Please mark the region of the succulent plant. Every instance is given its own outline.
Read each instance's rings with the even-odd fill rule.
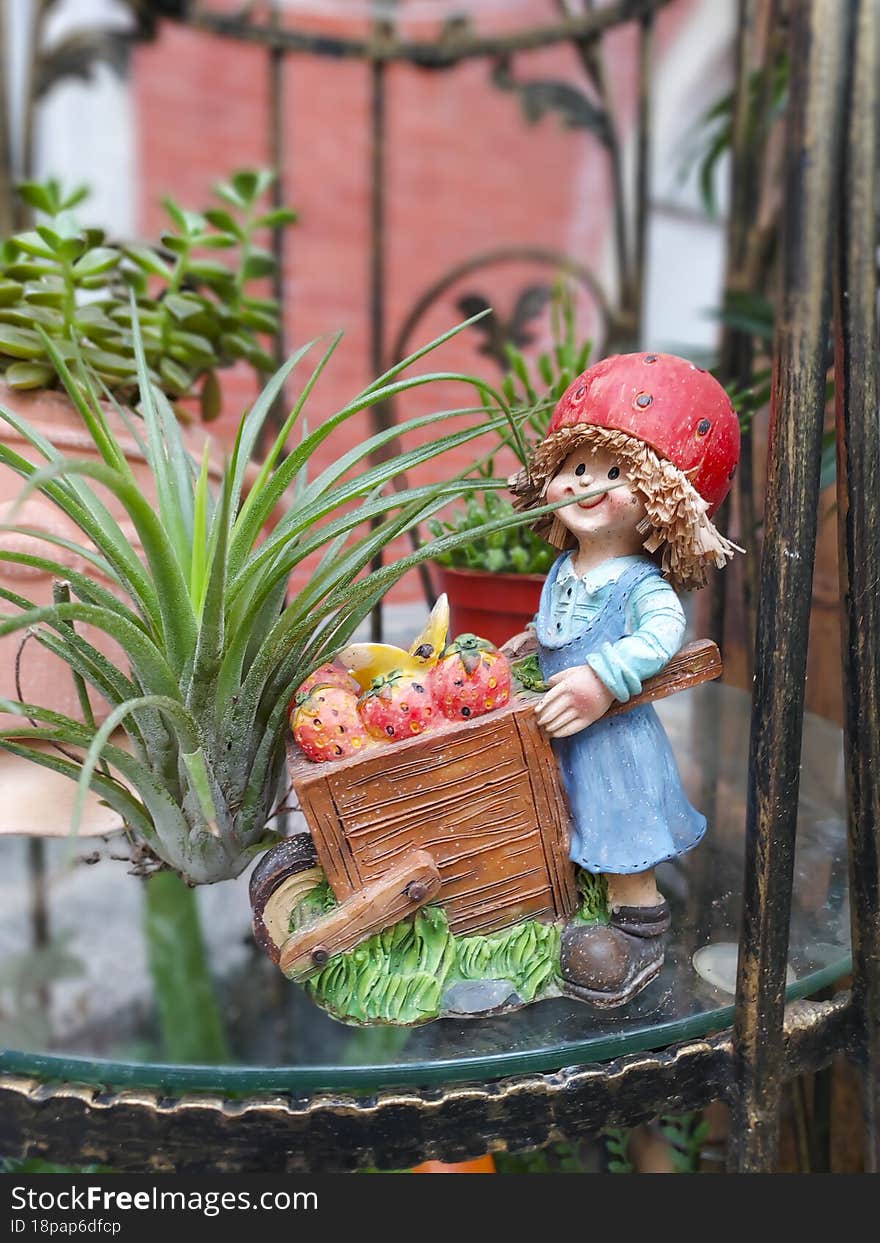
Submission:
[[[489,479],[495,474],[494,457],[502,446],[513,450],[522,465],[526,464],[531,447],[545,437],[553,408],[573,379],[588,367],[593,342],[579,340],[572,297],[563,285],[555,289],[551,304],[551,316],[554,344],[551,350],[540,353],[532,368],[520,349],[509,343],[505,347],[509,368],[502,383],[503,394],[514,417],[510,423],[498,425],[498,446],[476,468]],[[474,533],[471,540],[434,559],[447,566],[499,573],[544,574],[549,570],[557,553],[526,524],[499,528],[496,521],[514,513],[512,503],[487,488],[467,492],[464,507],[455,509],[445,521],[434,519],[427,526],[435,540],[448,533]]]
[[[427,525],[432,536],[437,539],[450,532],[472,534],[469,542],[435,558],[440,564],[458,568],[484,570],[495,573],[522,573],[543,574],[550,570],[556,552],[527,526],[505,528],[486,534],[486,527],[502,516],[515,514],[512,503],[495,492],[471,492],[466,496],[464,508],[457,508],[449,521],[431,520]]]
[[[453,373],[401,375],[457,328],[394,367],[291,446],[287,446],[306,401],[339,340],[326,348],[243,498],[244,475],[273,402],[290,374],[316,343],[301,348],[272,378],[243,418],[217,495],[211,488],[206,466],[191,459],[167,398],[152,385],[136,308],[132,305],[132,334],[144,422],[140,431],[133,415],[120,411],[140,438],[154,477],[157,506],[145,500],[107,420],[96,384],[78,358],[70,368],[55,339],[43,333],[42,344],[82,416],[100,460],[67,460],[24,419],[0,405],[0,416],[28,441],[39,467],[0,442],[0,460],[52,501],[81,532],[81,542],[32,531],[49,545],[45,556],[0,549],[0,560],[51,572],[68,585],[50,606],[37,607],[25,597],[0,587],[0,635],[27,631],[68,665],[88,705],[87,692],[98,691],[113,709],[99,728],[88,710],[84,723],[34,704],[0,699],[0,710],[35,722],[0,730],[0,747],[79,782],[74,828],[90,785],[119,813],[134,844],[196,884],[238,875],[254,852],[269,844],[267,827],[278,792],[289,701],[304,678],[346,644],[362,619],[409,567],[460,545],[468,535],[454,534],[372,570],[375,554],[468,487],[466,479],[395,489],[398,476],[510,420],[506,400],[482,381]],[[361,411],[415,387],[447,379],[472,384],[481,400],[468,411],[433,412],[353,443],[347,422]],[[113,591],[51,559],[53,543],[76,552],[113,584]],[[128,662],[116,667],[75,629],[80,624],[99,628],[121,645]],[[117,496],[140,537],[145,557],[141,560],[100,498],[105,489]],[[317,450],[335,432],[343,446],[339,458],[309,479]],[[430,428],[431,439],[385,461],[380,454],[397,437],[417,438]],[[288,599],[289,575],[305,562],[310,572],[304,587]],[[283,497],[290,502],[269,536],[264,524]],[[489,524],[489,534],[523,522],[512,514]],[[117,728],[127,735],[124,747],[112,735]],[[457,431],[442,430],[451,418]]]
[[[130,401],[138,389],[130,294],[133,290],[150,381],[176,402],[200,389],[202,418],[209,420],[220,412],[220,397],[217,370],[245,358],[259,373],[270,373],[275,365],[263,343],[278,332],[279,307],[273,299],[255,296],[252,286],[273,272],[276,261],[255,240],[263,231],[293,222],[296,214],[287,208],[265,209],[261,204],[275,177],[270,171],[242,171],[214,188],[217,204],[200,213],[186,210],[168,197],[163,203],[170,222],[158,244],[108,244],[103,230],[81,226],[74,209],[88,196],[85,187],[66,193],[55,180],[21,185],[18,193],[39,216],[34,229],[9,237],[0,248],[0,370],[10,388],[25,389],[60,386],[61,380],[44,336],[67,363],[79,353],[101,384],[123,401]],[[213,257],[218,250],[227,252],[226,262]]]

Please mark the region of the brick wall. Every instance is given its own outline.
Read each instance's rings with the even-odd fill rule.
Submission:
[[[584,131],[564,129],[555,115],[527,127],[517,97],[490,84],[490,64],[473,61],[441,73],[394,65],[387,70],[386,352],[423,290],[460,262],[493,248],[528,243],[568,253],[606,273],[611,199],[606,161],[600,145]],[[285,198],[297,207],[301,220],[290,236],[284,284],[285,326],[289,346],[343,329],[345,337],[309,408],[312,427],[362,387],[370,377],[370,180],[370,73],[361,63],[295,55],[285,65]],[[163,224],[158,201],[166,191],[193,207],[206,202],[212,182],[238,166],[268,164],[268,76],[266,51],[165,23],[157,42],[136,51],[134,73],[142,230],[154,236]],[[455,303],[464,293],[480,292],[506,317],[525,285],[553,279],[552,269],[518,262],[476,272],[458,282],[420,321],[409,343],[412,348],[463,318]],[[634,105],[635,31],[616,32],[608,44],[609,80],[627,116]],[[563,45],[516,59],[515,72],[519,78],[583,81],[573,50]],[[471,331],[433,356],[430,369],[476,371],[496,381],[499,369],[479,352],[480,337]],[[418,391],[399,404],[398,419],[472,401],[464,386],[448,384]],[[219,434],[228,438],[254,389],[246,367],[227,377]],[[658,44],[661,51],[685,19],[692,0],[679,0],[661,13]],[[321,465],[370,429],[366,414],[325,445]],[[434,464],[431,474],[444,477],[467,466],[476,451],[469,448]],[[516,18],[548,19],[556,7],[532,0],[516,8]],[[597,329],[595,310],[585,295],[579,312],[585,333]],[[397,587],[394,598],[418,598],[415,577]],[[546,341],[547,322],[538,329]]]

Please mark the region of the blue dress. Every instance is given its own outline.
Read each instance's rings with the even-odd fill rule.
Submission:
[[[706,819],[687,801],[669,741],[652,705],[644,705],[595,723],[575,735],[553,741],[568,796],[572,818],[570,858],[591,873],[629,874],[642,872],[697,845],[706,830]],[[553,586],[562,564],[568,559],[565,555],[554,563],[544,587],[536,623],[539,661],[545,679],[568,668],[586,664],[588,656],[604,644],[613,644],[628,634],[627,606],[634,589],[650,576],[661,577],[659,567],[641,557],[612,584],[597,614],[573,637],[560,640],[552,609]]]

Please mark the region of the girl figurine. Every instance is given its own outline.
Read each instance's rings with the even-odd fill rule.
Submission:
[[[608,925],[571,924],[563,931],[561,968],[567,991],[602,1008],[623,1005],[658,975],[664,961],[662,935],[669,927],[669,907],[655,886],[655,865],[696,847],[706,828],[705,818],[687,801],[667,737],[652,705],[602,719],[610,704],[637,696],[645,680],[660,671],[682,644],[686,620],[675,590],[704,586],[710,563],[722,568],[737,549],[716,530],[710,518],[727,495],[739,457],[739,424],[726,392],[710,374],[679,357],[643,352],[607,358],[577,377],[559,401],[545,437],[523,472],[510,482],[520,509],[570,499],[572,503],[535,522],[535,529],[562,551],[547,577],[535,623],[539,662],[548,685],[537,719],[553,740],[571,807],[571,857],[576,865],[606,878],[610,916]]]

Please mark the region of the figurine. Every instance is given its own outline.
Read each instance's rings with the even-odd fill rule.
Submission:
[[[287,839],[263,855],[250,881],[256,939],[288,978],[303,983],[318,1005],[345,1023],[414,1025],[441,1017],[498,1014],[564,993],[602,1007],[623,1006],[660,972],[669,913],[653,879],[655,865],[697,845],[706,821],[688,802],[652,699],[719,674],[718,650],[708,641],[681,651],[685,617],[674,589],[703,585],[709,564],[724,566],[736,549],[712,526],[711,515],[728,492],[738,456],[739,426],[726,393],[710,375],[681,359],[657,353],[611,357],[581,375],[560,399],[546,436],[512,486],[520,509],[564,503],[534,524],[561,552],[548,577],[533,630],[510,641],[501,653],[475,635],[451,636],[446,598],[439,599],[425,629],[406,651],[386,644],[353,644],[308,676],[292,702],[287,771],[310,832]],[[542,670],[526,673],[504,659],[536,646]]]
[[[728,493],[739,457],[739,424],[726,392],[711,375],[685,360],[666,354],[640,353],[607,358],[577,378],[559,401],[545,437],[524,472],[511,481],[519,509],[573,499],[534,525],[560,551],[543,590],[533,638],[521,634],[506,647],[519,655],[536,640],[542,674],[550,686],[536,717],[553,742],[571,808],[571,858],[577,867],[606,878],[609,912],[608,924],[569,923],[562,933],[560,970],[565,991],[603,1008],[623,1005],[658,975],[664,958],[662,934],[669,928],[669,909],[655,884],[655,866],[698,845],[707,821],[687,800],[665,732],[650,703],[600,720],[614,701],[627,702],[679,650],[686,622],[675,589],[704,586],[708,565],[724,566],[737,549],[715,529],[710,518]]]

